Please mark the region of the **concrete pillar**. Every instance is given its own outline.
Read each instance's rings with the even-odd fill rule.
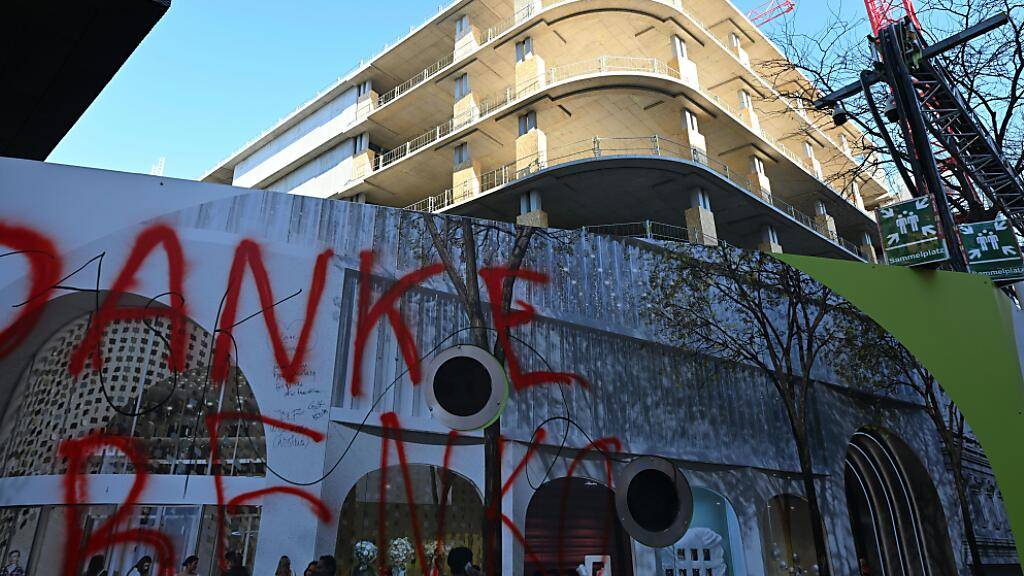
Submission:
[[[472,197],[480,192],[480,163],[471,157],[468,143],[464,142],[457,145],[454,150],[452,191],[454,200],[458,201]]]
[[[683,83],[695,89],[699,89],[699,83],[697,65],[689,58],[687,43],[679,36],[673,36],[673,51],[676,62],[676,66],[680,73],[680,78]]]
[[[688,109],[684,109],[682,112],[681,124],[682,122],[682,133],[678,136],[679,142],[685,146],[689,151],[693,160],[697,162],[707,163],[708,159],[706,142],[706,138],[700,133],[696,115]]]
[[[464,73],[455,77],[453,91],[454,96],[453,115],[453,128],[458,128],[474,122],[479,117],[479,109],[476,96],[472,89],[471,79],[469,73]]]
[[[455,35],[454,58],[457,61],[475,51],[480,43],[481,36],[479,28],[472,20],[469,15],[464,13],[455,18]]]
[[[872,238],[868,232],[863,233],[860,247],[860,251],[867,261],[871,263],[876,263],[878,262]]]
[[[515,168],[517,177],[526,174],[535,172],[547,166],[547,137],[543,130],[533,127],[523,131],[522,126],[524,120],[535,119],[535,114],[531,112],[520,119],[521,134],[516,140],[516,161]]]
[[[855,181],[851,183],[849,188],[850,194],[850,201],[855,205],[861,210],[865,210],[863,198],[861,194],[860,189],[859,183]]]
[[[804,147],[805,154],[815,176],[820,180],[824,180],[823,170],[820,162],[816,157],[813,145],[809,142],[805,142]]]
[[[743,65],[749,67],[750,65],[750,59],[743,46],[743,39],[738,33],[734,32],[729,35],[729,42],[730,48]]]
[[[832,238],[838,238],[838,236],[834,218],[828,214],[824,202],[820,200],[815,200],[815,223],[819,230],[827,233]]]
[[[378,100],[378,94],[373,89],[371,81],[367,81],[357,86],[357,105],[356,110],[358,119],[363,119],[370,115],[375,110]]]
[[[761,229],[760,242],[757,249],[764,252],[782,253],[783,249],[774,226],[770,224],[766,224]]]
[[[537,91],[543,88],[546,82],[546,68],[544,59],[533,52],[533,41],[530,36],[516,43],[515,49],[516,53],[515,80],[516,94],[520,96]]]
[[[535,190],[520,194],[520,213],[516,220],[516,224],[526,226],[545,228],[549,225],[548,215],[542,208],[540,191]]]
[[[751,172],[748,176],[752,189],[751,191],[759,195],[765,200],[770,201],[772,192],[770,181],[765,173],[763,159],[755,154],[750,157]]]
[[[355,180],[362,179],[368,176],[373,172],[375,164],[376,153],[369,148],[369,133],[362,133],[353,139],[354,145],[351,169],[351,179]]]
[[[760,132],[759,118],[753,104],[753,98],[749,91],[745,89],[740,89],[738,93],[739,103],[739,115],[741,120],[756,132]]]
[[[706,191],[700,188],[695,188],[690,195],[690,207],[685,212],[685,220],[691,243],[709,246],[718,246],[716,227],[713,212],[711,210],[710,199]]]

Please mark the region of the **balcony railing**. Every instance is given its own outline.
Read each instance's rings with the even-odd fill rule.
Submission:
[[[650,220],[645,221],[589,226],[582,227],[581,232],[602,235],[639,238],[655,241],[680,242],[710,245],[729,246],[725,241],[683,227]]]
[[[860,253],[856,245],[833,233],[814,218],[781,199],[761,189],[760,185],[752,185],[750,180],[732,170],[729,165],[710,158],[702,151],[654,134],[648,137],[612,138],[596,137],[549,149],[547,158],[542,160],[535,154],[483,174],[478,178],[407,206],[407,210],[436,212],[478,196],[488,191],[529,176],[547,168],[579,160],[623,156],[651,156],[685,160],[705,166],[732,183],[762,200],[806,227],[815,231],[854,254]]]
[[[387,92],[378,96],[376,107],[379,108],[389,103],[423,82],[436,75],[442,70],[454,62],[454,53],[446,55],[446,56],[423,70],[418,74]]]

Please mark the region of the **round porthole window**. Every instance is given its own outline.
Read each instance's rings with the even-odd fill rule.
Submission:
[[[475,430],[485,427],[499,417],[505,405],[508,394],[508,384],[504,369],[490,353],[476,346],[460,345],[442,351],[431,360],[425,375],[428,406],[433,416],[453,429],[461,431]]]
[[[678,541],[686,532],[692,519],[693,507],[693,497],[689,483],[678,468],[669,461],[662,458],[642,457],[631,462],[621,474],[616,486],[616,508],[623,527],[634,539],[645,545],[658,548],[668,546]]]

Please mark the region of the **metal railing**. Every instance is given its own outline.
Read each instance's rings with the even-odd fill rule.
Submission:
[[[405,93],[434,76],[454,62],[454,53],[451,53],[423,70],[418,74],[385,93],[378,96],[376,104],[376,108],[380,108],[401,96]]]
[[[634,137],[612,138],[596,137],[571,143],[550,149],[545,157],[533,154],[480,175],[479,179],[473,179],[408,206],[405,210],[436,212],[473,198],[489,191],[529,176],[547,168],[579,160],[627,156],[655,156],[690,161],[706,167],[750,194],[757,197],[802,225],[820,234],[854,254],[861,254],[856,245],[833,233],[821,222],[774,195],[762,189],[759,183],[754,184],[747,178],[735,172],[728,164],[712,159],[703,151],[658,135],[647,137]]]
[[[585,226],[580,229],[584,234],[591,234],[637,238],[655,241],[680,242],[709,245],[729,246],[726,242],[716,238],[684,227],[651,220],[644,221]]]
[[[679,72],[667,64],[655,58],[643,58],[624,56],[600,56],[595,58],[562,66],[550,68],[545,75],[546,82],[536,79],[531,82],[507,87],[478,101],[475,106],[463,111],[443,123],[408,142],[380,155],[375,164],[374,169],[379,170],[389,166],[416,151],[451,134],[516,101],[540,91],[547,84],[566,81],[577,77],[606,72],[642,72],[672,76],[679,79]]]

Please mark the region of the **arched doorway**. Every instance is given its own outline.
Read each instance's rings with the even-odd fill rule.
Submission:
[[[845,486],[851,526],[858,562],[866,564],[873,574],[885,576],[905,576],[955,573],[955,568],[945,515],[927,471],[906,445],[890,434],[873,431],[859,431],[851,439],[845,463]]]
[[[215,411],[236,411],[257,415],[261,412],[248,382],[239,369],[231,368],[226,385],[215,387],[208,377],[214,336],[189,318],[185,323],[185,369],[178,373],[171,370],[166,360],[169,349],[170,319],[160,317],[141,320],[112,320],[99,343],[104,362],[99,371],[89,368],[76,377],[68,371],[68,360],[90,328],[92,300],[90,293],[85,306],[76,305],[79,295],[57,298],[47,304],[47,313],[53,316],[48,327],[39,326],[40,337],[31,339],[29,361],[19,365],[9,357],[0,362],[0,370],[11,370],[13,392],[0,422],[0,478],[64,474],[68,464],[56,455],[60,442],[97,432],[134,438],[148,459],[148,474],[183,475],[264,476],[266,450],[263,425],[240,421],[223,423],[219,430],[220,466],[210,463],[210,436],[205,426],[205,416]],[[57,573],[62,555],[63,506],[18,506],[0,510],[0,553],[18,551],[31,576]],[[170,538],[178,554],[200,556],[201,572],[215,572],[216,509],[213,505],[141,505],[131,506],[125,528],[155,528]],[[260,507],[244,505],[225,517],[226,547],[242,554],[251,567],[260,524]],[[82,472],[90,474],[134,474],[138,472],[124,455],[109,449],[89,458]],[[144,554],[155,556],[153,550],[140,544],[126,543],[106,550],[105,567],[111,572],[125,572]],[[88,535],[117,511],[115,505],[83,503],[80,513],[83,532]],[[136,295],[122,294],[123,309],[157,305]]]
[[[693,516],[688,530],[684,536],[672,546],[659,549],[657,557],[657,574],[701,574],[709,576],[745,576],[747,573],[738,518],[730,502],[720,494],[703,487],[692,487],[693,501]]]
[[[552,480],[542,485],[534,494],[527,508],[525,531],[526,548],[529,553],[524,555],[524,574],[528,576],[574,573],[579,565],[590,566],[593,573],[596,564],[603,564],[601,556],[610,556],[611,572],[614,576],[629,576],[633,574],[630,538],[623,529],[616,514],[614,494],[608,487],[589,479],[573,477]]]
[[[449,470],[432,465],[412,464],[407,467],[410,482],[407,486],[401,467],[396,466],[375,470],[362,476],[348,493],[341,510],[335,555],[338,561],[340,574],[355,573],[354,548],[360,542],[370,542],[386,560],[386,551],[392,543],[403,538],[415,546],[414,520],[418,525],[428,562],[436,562],[442,574],[448,573],[445,552],[456,546],[467,546],[473,553],[473,562],[479,566],[482,561],[483,544],[481,532],[484,511],[481,496],[469,480]],[[406,567],[408,576],[420,576],[425,572],[418,562],[410,562]],[[383,544],[379,541],[382,515],[385,540]],[[434,558],[438,540],[442,549],[440,558]],[[371,566],[376,571],[378,565],[376,561]]]

